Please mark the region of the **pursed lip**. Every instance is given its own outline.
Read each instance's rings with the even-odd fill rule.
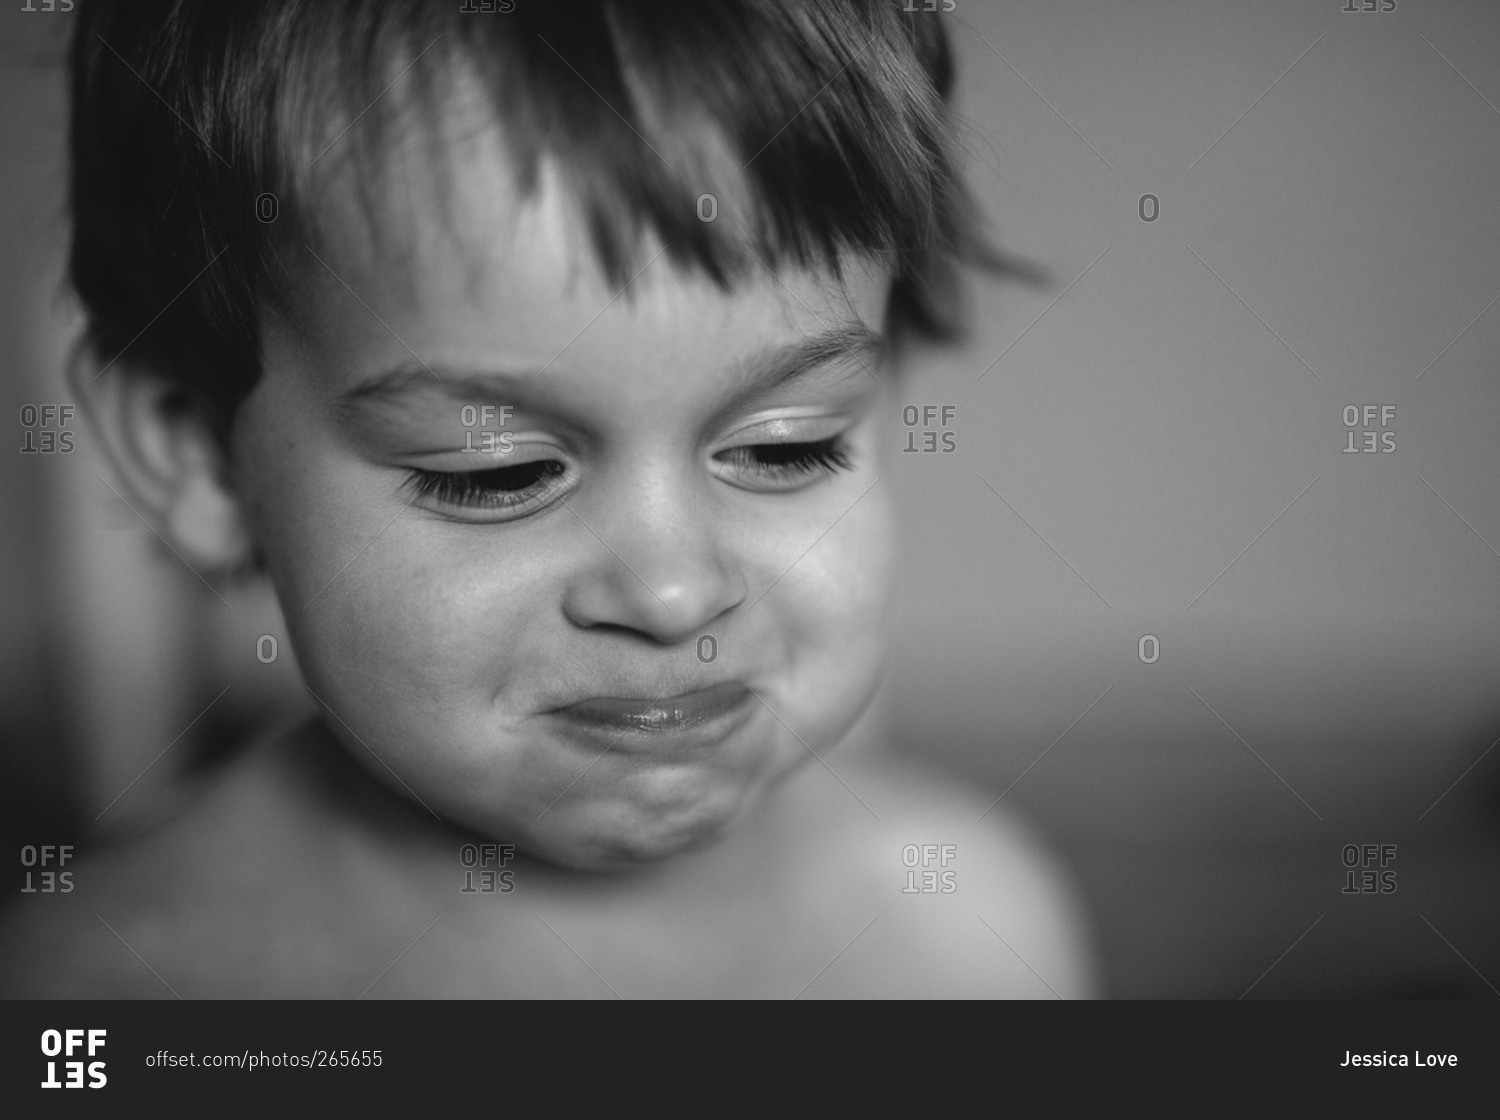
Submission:
[[[754,693],[742,682],[734,681],[674,696],[652,697],[591,697],[556,709],[550,714],[581,729],[618,736],[630,734],[651,737],[671,737],[693,732],[728,731],[731,724],[749,713],[756,703]]]

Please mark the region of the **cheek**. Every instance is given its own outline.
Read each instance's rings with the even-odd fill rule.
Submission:
[[[546,558],[516,542],[499,543],[485,530],[436,525],[419,511],[407,510],[307,610],[302,645],[310,646],[308,672],[331,680],[344,694],[357,694],[367,709],[378,710],[387,726],[455,726],[467,717],[488,722],[495,699],[526,693],[538,661],[545,662],[556,643],[556,604],[561,596]],[[365,543],[354,538],[345,543],[355,552]]]
[[[818,673],[826,686],[834,678],[858,678],[877,671],[885,656],[891,600],[894,585],[893,512],[881,482],[861,499],[767,596],[768,603],[788,583],[787,594],[776,603],[782,629],[790,636],[794,662]]]
[[[372,472],[330,451],[325,440],[298,435],[294,428],[263,424],[247,409],[244,438],[237,445],[237,476],[254,536],[266,560],[291,637],[311,686],[328,702],[353,699],[393,720],[413,703],[432,705],[445,693],[502,687],[520,648],[537,648],[545,566],[524,547],[500,547],[492,536],[460,526],[437,526],[419,509],[407,508],[396,477],[389,472]]]
[[[775,584],[752,614],[775,602],[781,630],[801,661],[833,659],[844,662],[844,674],[867,671],[869,663],[883,660],[896,578],[895,515],[887,449],[894,443],[890,389],[873,405],[871,414],[854,438],[856,472],[838,485],[839,494],[823,504],[816,516],[801,515],[794,527],[768,530],[759,540],[776,542],[750,581],[757,594],[774,580]]]
[[[792,760],[806,762],[806,747],[820,753],[840,743],[874,697],[883,678],[890,642],[889,617],[894,578],[892,510],[880,492],[884,481],[863,499],[799,564],[783,583],[796,578],[791,594],[777,601],[776,612],[787,655],[771,695],[765,699],[796,738],[786,744]]]

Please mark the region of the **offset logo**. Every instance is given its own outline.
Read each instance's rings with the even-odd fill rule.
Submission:
[[[901,890],[901,894],[951,894],[957,890],[956,871],[952,869],[942,870],[926,870],[931,862],[937,861],[942,868],[947,868],[950,861],[956,861],[957,850],[955,844],[906,844],[902,850],[902,861],[907,870],[907,884]],[[915,870],[919,865],[924,869],[920,874]]]
[[[1366,404],[1361,407],[1350,404],[1343,407],[1342,416],[1344,426],[1349,429],[1345,448],[1341,449],[1343,453],[1379,452],[1390,453],[1396,451],[1396,433],[1392,425],[1396,415],[1397,406],[1393,404]],[[1356,431],[1363,423],[1360,446],[1356,446]],[[1377,410],[1379,415],[1379,430],[1374,429]],[[1377,447],[1377,435],[1380,441]]]
[[[20,420],[23,430],[23,443],[18,452],[24,454],[69,454],[75,449],[74,438],[75,432],[68,427],[76,408],[71,404],[44,403],[40,405],[27,403],[20,409]]]
[[[464,870],[465,885],[459,888],[460,893],[468,894],[472,893],[507,894],[515,890],[514,871],[509,869],[501,870],[514,858],[515,850],[514,845],[489,843],[478,844],[468,843],[460,848],[460,862],[465,869],[479,868],[478,874],[479,884],[475,884],[475,870]]]
[[[924,404],[920,409],[914,404],[907,404],[902,411],[902,423],[907,428],[906,445],[902,449],[902,453],[915,453],[932,452],[951,453],[956,450],[956,432],[950,429],[956,413],[956,405],[946,404]]]
[[[513,413],[513,406],[479,405],[465,404],[460,411],[460,422],[465,431],[465,447],[459,448],[460,452],[491,455],[507,455],[514,449],[512,434],[503,427],[510,419]],[[484,426],[497,422],[501,427],[493,429]],[[476,429],[480,437],[480,446],[475,446]]]
[[[1388,866],[1395,861],[1397,846],[1392,843],[1358,845],[1348,844],[1343,847],[1341,857],[1343,865],[1346,869],[1346,882],[1340,893],[1345,894],[1389,894],[1397,891],[1396,871]],[[1378,862],[1379,870],[1374,869]]]
[[[63,1030],[49,1029],[42,1032],[40,1042],[41,1051],[46,1059],[46,1079],[40,1083],[42,1088],[102,1088],[108,1083],[103,1059],[86,1063],[81,1059],[86,1048],[86,1057],[93,1058],[106,1045],[106,1029],[67,1029]],[[76,1060],[56,1061],[59,1056],[72,1059],[75,1054],[80,1055]],[[58,1065],[61,1065],[65,1080],[58,1080]],[[85,1073],[89,1079],[85,1085]]]
[[[21,865],[27,869],[25,873],[25,885],[21,887],[21,893],[70,893],[74,888],[71,871],[44,870],[34,873],[33,868],[61,867],[71,859],[74,845],[36,845],[26,844],[20,849]]]

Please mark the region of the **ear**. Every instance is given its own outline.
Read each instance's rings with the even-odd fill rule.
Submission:
[[[123,488],[121,494],[133,508],[192,568],[213,571],[243,567],[252,560],[253,546],[240,498],[232,489],[227,452],[209,424],[204,410],[185,387],[123,355],[104,363],[91,340],[84,338],[72,349],[67,372],[69,386]]]

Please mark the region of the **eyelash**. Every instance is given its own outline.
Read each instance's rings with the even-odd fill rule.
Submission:
[[[483,510],[510,510],[533,502],[534,498],[550,491],[555,479],[565,473],[565,466],[556,460],[537,460],[526,464],[469,472],[441,472],[417,469],[412,471],[409,485],[418,498],[431,498],[444,505]],[[530,480],[525,486],[506,488],[482,485],[486,479],[502,482],[524,479],[529,476]]]
[[[759,444],[734,448],[720,454],[720,461],[732,464],[738,474],[749,468],[774,481],[793,481],[813,475],[830,476],[852,468],[852,450],[847,439],[841,434],[814,442]],[[770,452],[769,460],[762,456]]]
[[[556,460],[541,460],[518,465],[471,472],[447,472],[413,469],[407,484],[417,498],[430,498],[446,506],[485,511],[508,511],[543,504],[568,468]],[[828,477],[853,468],[852,448],[843,433],[821,441],[746,445],[719,453],[715,458],[731,466],[737,479],[753,475],[772,483],[795,483],[816,475]],[[485,485],[485,480],[496,483],[522,482],[520,486]]]

